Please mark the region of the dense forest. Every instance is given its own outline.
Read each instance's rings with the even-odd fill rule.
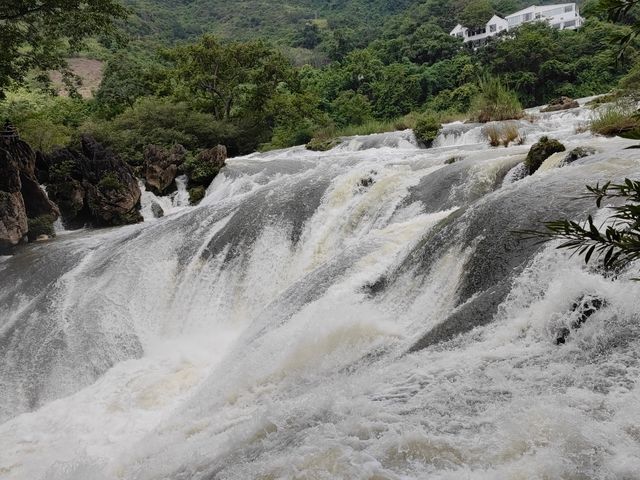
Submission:
[[[475,50],[448,34],[454,23],[481,24],[495,13],[506,14],[523,6],[520,0],[334,1],[311,0],[268,2],[254,0],[237,2],[203,1],[129,0],[126,13],[118,11],[117,28],[87,37],[87,30],[78,39],[47,46],[64,56],[94,58],[105,62],[101,80],[90,99],[77,94],[78,78],[51,55],[38,57],[32,66],[5,76],[0,114],[14,123],[30,143],[45,153],[78,141],[80,133],[88,133],[120,154],[131,165],[140,166],[147,145],[169,146],[181,143],[193,156],[200,150],[224,143],[232,155],[309,143],[310,148],[327,148],[338,136],[408,128],[425,132],[425,141],[441,121],[475,117],[488,78],[497,79],[515,109],[544,104],[559,96],[582,97],[612,91],[624,77],[629,85],[639,75],[640,40],[630,39],[621,55],[620,45],[630,34],[640,14],[633,4],[613,21],[595,0],[581,6],[587,23],[579,31],[557,30],[538,22],[496,37],[485,47]],[[62,70],[67,93],[60,96],[51,83],[46,68]]]

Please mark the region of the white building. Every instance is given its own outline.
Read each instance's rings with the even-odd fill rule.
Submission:
[[[576,29],[582,26],[584,20],[580,17],[578,8],[575,3],[560,4],[541,6],[532,6],[514,13],[506,17],[510,29],[529,22],[538,21],[545,21],[555,28],[562,29]]]
[[[537,21],[543,21],[549,23],[552,27],[560,29],[576,29],[582,26],[585,20],[580,17],[578,8],[575,3],[567,3],[561,4],[541,6],[532,6],[509,15],[504,19],[496,15],[491,18],[484,27],[477,29],[469,29],[459,24],[450,32],[450,36],[456,36],[463,39],[465,43],[472,42],[476,45],[482,45],[486,39],[502,32],[516,28],[522,24]]]
[[[483,28],[477,29],[469,29],[459,24],[452,30],[451,35],[463,38],[463,42],[480,42],[487,38],[495,35],[503,31],[505,31],[509,29],[508,21],[496,15],[494,15]]]

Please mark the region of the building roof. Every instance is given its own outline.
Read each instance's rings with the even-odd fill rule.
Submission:
[[[463,32],[468,29],[460,24],[457,24],[454,28],[450,33],[450,35],[455,35],[456,33]]]
[[[505,19],[497,15],[493,15],[493,16],[487,23],[487,25],[494,23],[505,23],[506,21]]]
[[[533,13],[541,10],[543,11],[571,5],[575,5],[575,3],[563,3],[559,4],[539,5],[533,5],[508,15],[504,18],[509,18],[518,16],[529,13]]]

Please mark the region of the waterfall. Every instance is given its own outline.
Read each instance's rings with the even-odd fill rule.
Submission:
[[[580,220],[593,211],[592,201],[575,199],[586,185],[640,174],[640,159],[628,140],[598,138],[580,130],[591,111],[584,108],[549,115],[533,111],[534,121],[517,122],[526,135],[525,144],[491,149],[477,124],[447,124],[431,149],[420,149],[410,131],[351,138],[329,152],[310,152],[300,147],[230,159],[199,206],[189,208],[185,178],[172,199],[158,199],[144,192],[143,207],[156,200],[171,215],[120,229],[74,231],[45,244],[31,244],[0,264],[0,477],[24,480],[329,478],[368,479],[636,478],[640,468],[640,317],[637,267],[610,279],[552,244],[540,245],[514,235],[514,230],[538,228],[541,221],[567,217]],[[556,157],[535,174],[521,179],[517,172],[532,143],[545,134],[568,147],[591,146],[597,153],[565,165]],[[600,306],[579,329],[572,327],[583,299],[597,298]],[[555,341],[564,327],[572,330],[562,346]]]

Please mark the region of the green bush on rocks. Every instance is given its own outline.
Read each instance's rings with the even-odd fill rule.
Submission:
[[[432,114],[427,113],[419,116],[416,120],[415,125],[413,130],[417,140],[419,142],[427,147],[431,147],[434,141],[437,137],[442,128],[442,125],[437,117]]]
[[[191,188],[188,190],[190,202],[192,205],[196,205],[205,197],[206,193],[206,189],[202,186],[196,186],[198,187]]]
[[[332,149],[341,143],[339,139],[333,138],[325,138],[313,137],[306,145],[307,150],[322,152],[327,151]]]
[[[525,164],[529,170],[529,174],[533,174],[538,170],[545,160],[555,153],[562,152],[566,150],[565,146],[557,140],[543,136],[537,143],[532,146],[525,161]]]
[[[54,220],[53,216],[47,215],[43,215],[38,217],[28,219],[28,231],[27,235],[30,242],[32,242],[36,240],[40,237],[44,235],[48,237],[55,237]]]

